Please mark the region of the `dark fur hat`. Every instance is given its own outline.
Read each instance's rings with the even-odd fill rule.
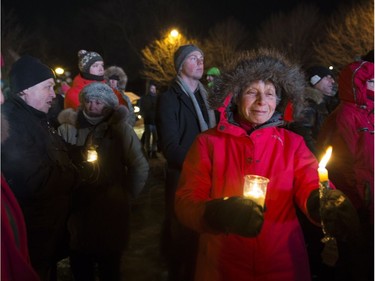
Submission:
[[[225,99],[229,94],[233,95],[232,101],[236,102],[243,90],[247,88],[251,83],[258,80],[271,81],[275,86],[278,97],[281,105],[286,104],[288,100],[293,102],[295,114],[299,112],[299,106],[302,105],[304,91],[306,84],[304,75],[299,66],[290,62],[285,56],[276,50],[268,49],[261,49],[257,50],[247,51],[240,54],[225,68],[220,77],[216,80],[213,91],[209,98],[209,103],[212,108],[218,108],[222,106]]]
[[[128,77],[124,70],[121,67],[117,66],[111,66],[106,69],[105,70],[104,75],[104,79],[107,81],[109,81],[110,77],[117,76],[118,78],[118,88],[125,90],[127,85]]]

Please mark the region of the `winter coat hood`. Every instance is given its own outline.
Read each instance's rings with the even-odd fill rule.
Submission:
[[[284,55],[275,50],[269,49],[261,49],[243,52],[227,66],[215,82],[213,93],[209,98],[209,103],[211,107],[216,109],[225,106],[223,103],[228,95],[232,95],[232,99],[231,103],[235,104],[242,92],[252,83],[259,80],[270,81],[275,85],[277,95],[280,100],[279,105],[285,106],[288,101],[293,102],[295,114],[299,113],[302,107],[302,102],[306,84],[304,75],[299,66],[290,62]]]
[[[305,94],[304,99],[306,100],[310,100],[317,104],[320,104],[325,101],[324,100],[323,92],[319,90],[312,87],[307,87],[304,94]]]
[[[355,104],[359,106],[371,106],[373,109],[373,102],[367,98],[367,86],[366,84],[367,80],[374,78],[374,64],[370,62],[364,61],[357,61],[359,62],[354,62],[344,67],[339,76],[339,96],[340,100]]]
[[[58,116],[58,120],[60,124],[64,124],[66,123],[78,128],[87,127],[91,126],[84,117],[82,113],[82,110],[78,111],[73,110],[71,107],[60,112]],[[128,117],[129,113],[128,109],[124,106],[121,105],[114,109],[112,113],[108,114],[108,123],[110,124],[114,124],[118,123],[123,122],[125,123]]]
[[[127,84],[128,78],[126,74],[122,68],[117,66],[111,66],[107,68],[104,73],[104,78],[107,82],[111,76],[114,75],[118,76],[119,80],[118,84],[118,88],[122,90],[125,90]]]

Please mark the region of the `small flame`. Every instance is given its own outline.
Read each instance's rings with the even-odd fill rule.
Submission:
[[[329,146],[327,149],[325,154],[321,160],[319,164],[320,169],[321,168],[325,168],[332,154],[332,146]]]

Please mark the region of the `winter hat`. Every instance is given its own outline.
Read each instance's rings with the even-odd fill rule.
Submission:
[[[113,108],[117,106],[118,106],[119,102],[117,97],[113,91],[111,87],[104,83],[98,82],[93,82],[84,87],[81,91],[79,95],[80,104],[82,105],[85,101],[89,100],[93,100],[93,99],[102,101],[103,102],[109,107]]]
[[[220,74],[220,70],[216,67],[212,67],[207,71],[206,75],[215,76],[219,76]]]
[[[24,90],[51,78],[55,79],[55,75],[52,69],[46,65],[40,62],[40,60],[29,55],[24,55],[13,64],[9,73],[11,93],[15,94],[19,93]]]
[[[120,79],[118,75],[112,74],[114,75],[109,76],[108,80],[109,79],[110,80],[114,80],[119,81]]]
[[[128,79],[128,78],[125,72],[121,67],[117,66],[111,66],[107,68],[106,67],[104,74],[104,78],[107,82],[109,79],[113,79],[118,77],[118,79],[114,79],[118,81],[119,81],[117,87],[120,89],[125,90]]]
[[[333,73],[328,68],[321,66],[314,66],[306,70],[307,74],[307,76],[309,83],[313,86],[317,84],[320,80],[329,75],[333,77]]]
[[[84,73],[89,73],[89,72],[91,65],[98,61],[104,61],[103,59],[98,53],[90,51],[82,50],[81,49],[78,53],[78,66],[80,71]]]
[[[189,45],[184,45],[180,46],[174,54],[174,63],[175,69],[177,73],[179,72],[185,60],[189,54],[195,51],[199,51],[202,55],[203,56],[204,55],[203,51],[196,46],[192,44],[187,44]]]
[[[274,84],[279,101],[279,105],[285,105],[288,101],[292,101],[295,114],[299,114],[303,103],[303,94],[306,86],[305,77],[299,66],[290,62],[285,55],[274,49],[261,48],[257,50],[245,51],[239,54],[230,62],[216,79],[212,90],[213,94],[208,96],[208,101],[211,108],[216,109],[222,107],[227,100],[228,96],[232,96],[232,103],[235,104],[240,97],[242,93],[251,83],[259,80],[270,81]]]

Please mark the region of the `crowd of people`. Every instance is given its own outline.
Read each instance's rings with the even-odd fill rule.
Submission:
[[[98,52],[83,50],[78,51],[78,73],[71,85],[62,85],[60,94],[55,94],[56,76],[51,68],[33,56],[23,55],[13,63],[9,75],[10,94],[5,100],[1,93],[1,247],[1,280],[57,281],[57,262],[68,256],[73,280],[127,280],[121,268],[122,258],[128,247],[130,232],[131,198],[137,198],[144,189],[149,173],[149,160],[161,153],[166,162],[165,173],[165,213],[160,242],[160,253],[168,268],[168,281],[225,281],[229,280],[290,281],[368,281],[374,278],[374,58],[373,51],[343,67],[337,78],[330,69],[320,65],[305,68],[291,61],[277,49],[262,49],[240,52],[228,66],[205,68],[204,51],[194,44],[180,45],[172,59],[176,73],[166,91],[158,92],[157,83],[147,82],[147,93],[138,101],[144,121],[144,134],[141,140],[134,131],[136,119],[133,106],[126,94],[127,75],[121,67],[113,65],[106,68],[103,57]],[[262,203],[244,192],[245,179],[249,174],[267,178],[268,185]],[[326,166],[329,176],[322,179],[319,162],[328,145],[332,147],[332,155]]]

